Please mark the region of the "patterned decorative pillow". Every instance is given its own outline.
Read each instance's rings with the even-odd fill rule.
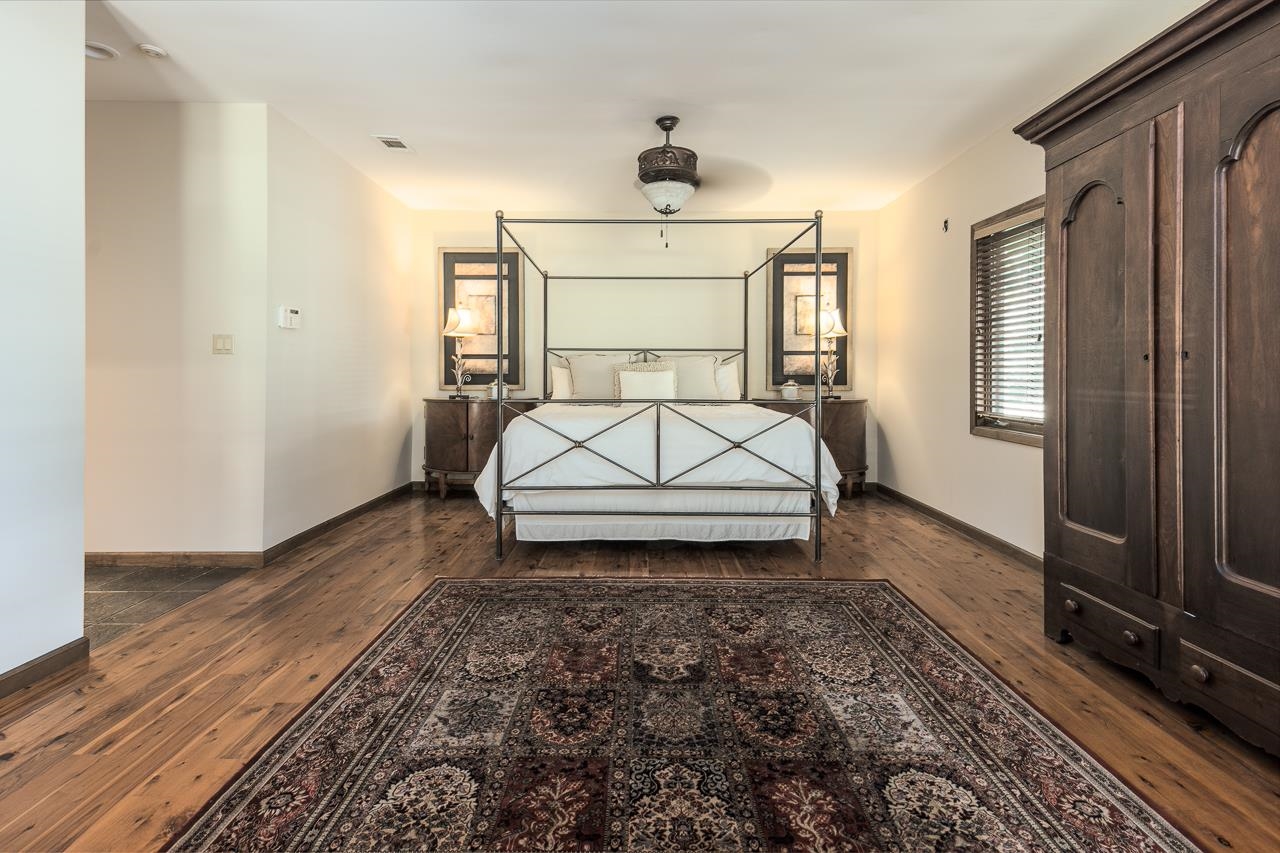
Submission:
[[[621,384],[621,372],[643,372],[647,373],[669,371],[675,376],[675,366],[671,361],[634,362],[627,364],[613,364],[613,395],[615,399],[621,399],[622,395]],[[673,377],[673,382],[677,381]]]

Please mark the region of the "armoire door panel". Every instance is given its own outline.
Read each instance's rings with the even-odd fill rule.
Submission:
[[[1187,320],[1208,352],[1189,354],[1211,360],[1210,380],[1197,383],[1187,405],[1188,416],[1196,419],[1196,436],[1207,443],[1198,450],[1208,459],[1187,457],[1186,502],[1195,512],[1187,517],[1186,610],[1211,622],[1280,649],[1280,350],[1280,155],[1280,59],[1239,75],[1200,103],[1200,120],[1215,124],[1220,142],[1217,150],[1199,158],[1193,166],[1213,177],[1199,182],[1197,227],[1201,229],[1203,251],[1211,252],[1209,264],[1199,264],[1212,278],[1204,288],[1209,297],[1197,301]]]
[[[1180,104],[1154,118],[1153,199],[1154,234],[1153,260],[1154,396],[1153,404],[1156,559],[1160,600],[1180,608],[1183,600],[1182,522],[1182,387],[1183,367],[1182,350],[1183,272],[1184,108]]]
[[[1056,241],[1056,321],[1053,325],[1056,409],[1051,451],[1057,488],[1057,532],[1051,539],[1062,558],[1109,579],[1145,592],[1154,592],[1151,492],[1152,419],[1151,186],[1153,131],[1149,122],[1060,166],[1061,180],[1053,183],[1061,218]]]
[[[1063,349],[1064,403],[1062,413],[1064,518],[1076,525],[1122,540],[1126,533],[1125,411],[1126,407],[1125,320],[1125,210],[1118,188],[1100,181],[1085,187],[1073,202],[1064,231],[1064,280],[1066,284]]]
[[[1242,145],[1239,158],[1226,169],[1222,179],[1223,207],[1223,235],[1221,312],[1223,397],[1219,416],[1225,453],[1223,515],[1226,565],[1235,573],[1276,588],[1280,583],[1280,464],[1280,168],[1280,101],[1258,122]]]

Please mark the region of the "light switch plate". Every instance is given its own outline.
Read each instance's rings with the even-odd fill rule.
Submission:
[[[226,354],[228,355],[233,353],[233,336],[229,334],[213,334],[212,354]]]

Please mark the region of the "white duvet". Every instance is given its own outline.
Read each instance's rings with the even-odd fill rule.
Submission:
[[[751,404],[689,405],[672,404],[661,411],[659,431],[657,414],[643,404],[597,405],[569,405],[548,403],[510,422],[502,438],[507,500],[543,497],[539,508],[551,508],[548,499],[569,496],[539,486],[573,486],[644,485],[644,479],[661,479],[680,486],[732,485],[805,485],[786,471],[812,482],[814,429],[804,420]],[[686,492],[615,491],[594,493],[598,503],[582,506],[592,493],[577,492],[575,508],[626,508],[629,496],[635,496],[635,506],[653,508],[653,499],[668,499],[673,512],[684,508],[678,496],[694,497]],[[822,493],[829,512],[834,515],[837,503],[839,471],[827,448],[822,445]],[[495,511],[495,449],[475,483],[476,494],[491,517]],[[733,512],[730,495],[769,494],[743,491],[735,493],[700,492],[707,499],[723,498],[725,511]],[[782,499],[804,499],[804,493],[773,493]],[[590,450],[621,464],[630,471],[602,459]],[[554,458],[576,443],[585,445]],[[725,438],[743,445],[720,454],[732,445]],[[720,436],[692,422],[689,418],[703,423]]]

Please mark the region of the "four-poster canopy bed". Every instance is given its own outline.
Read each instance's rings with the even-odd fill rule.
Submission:
[[[800,225],[802,230],[781,248],[784,252],[812,232],[814,243],[814,399],[784,403],[788,412],[775,411],[781,401],[749,398],[748,297],[752,278],[767,267],[769,259],[750,270],[731,276],[613,275],[551,275],[533,259],[510,228],[514,225],[653,226],[648,219],[508,219],[496,212],[496,258],[508,239],[542,279],[543,403],[532,411],[508,398],[503,368],[506,342],[497,334],[496,423],[512,418],[506,429],[499,429],[490,461],[476,481],[477,494],[494,519],[496,557],[504,557],[504,523],[510,515],[520,539],[691,539],[704,541],[790,539],[812,536],[814,562],[822,560],[822,503],[834,513],[839,472],[821,439],[822,397],[818,384],[824,354],[815,316],[822,299],[822,212],[803,219],[689,219],[684,225]],[[742,292],[742,341],[737,348],[562,347],[551,344],[548,295],[553,281],[618,282],[671,280],[737,282]],[[552,394],[552,359],[569,359],[589,353],[610,363],[655,361],[649,367],[671,372],[671,390],[675,389],[674,359],[712,355],[740,365],[741,379],[735,399],[699,394],[697,400],[664,393],[608,397]],[[496,287],[495,328],[505,329],[503,287]]]

